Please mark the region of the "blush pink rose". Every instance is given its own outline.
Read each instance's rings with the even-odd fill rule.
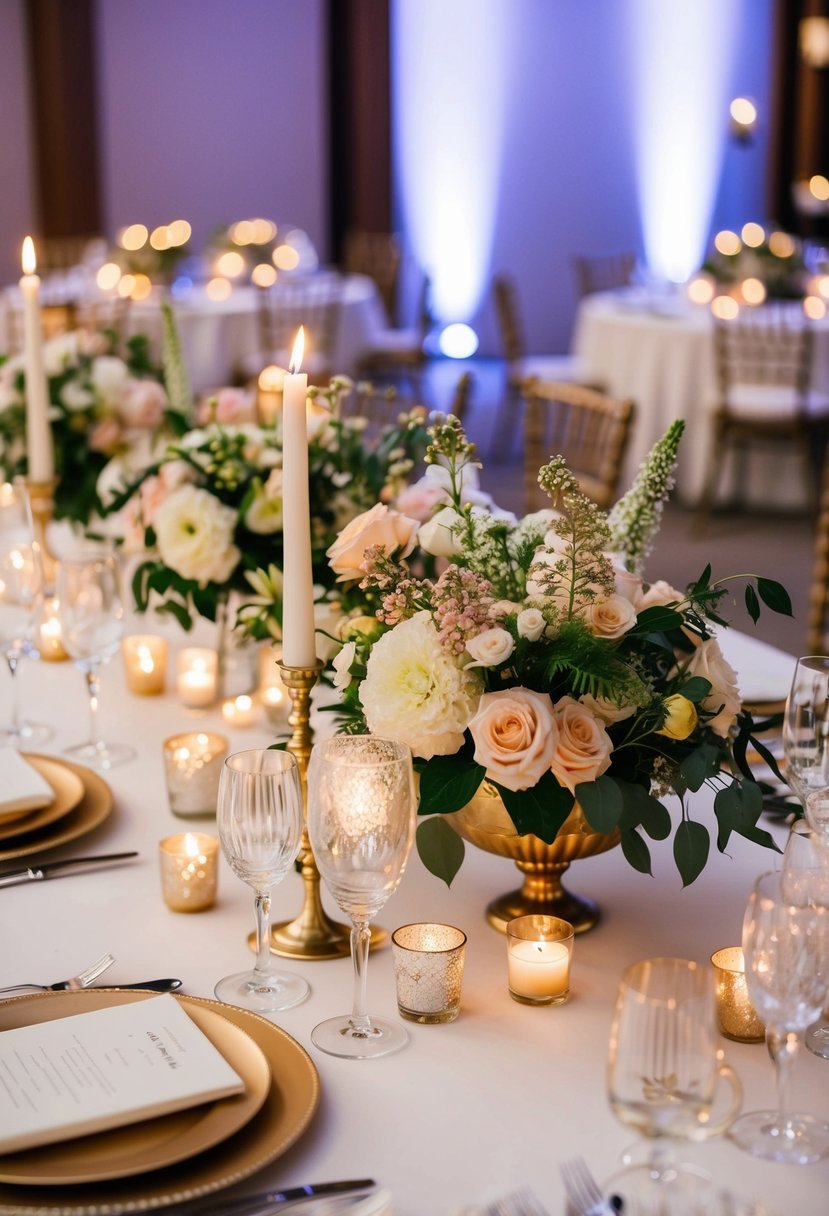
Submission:
[[[91,450],[108,454],[114,451],[120,439],[122,433],[120,424],[115,417],[109,416],[98,422],[89,434],[89,446]]]
[[[197,421],[202,425],[217,422],[225,425],[256,421],[255,401],[252,394],[240,388],[225,387],[221,389],[213,396],[199,404],[197,412]]]
[[[486,777],[508,789],[517,791],[533,787],[550,768],[557,742],[558,732],[549,696],[520,687],[482,694],[476,714],[468,724],[475,745],[474,760],[486,768]]]
[[[641,612],[650,607],[662,607],[672,603],[680,603],[685,599],[684,594],[663,580],[658,580],[642,591],[635,601],[636,612]]]
[[[594,636],[610,639],[619,638],[636,624],[636,612],[630,600],[618,594],[613,594],[607,597],[598,598],[585,606],[582,615],[587,627]]]
[[[431,515],[438,503],[445,502],[446,495],[441,486],[424,478],[413,484],[405,487],[400,491],[395,504],[396,508],[408,516],[424,523]]]
[[[551,768],[559,783],[574,792],[578,783],[594,781],[610,767],[613,744],[605,729],[605,725],[585,705],[566,695],[555,704],[554,712],[558,730],[558,736],[551,764]]]
[[[360,579],[364,572],[364,556],[367,549],[374,546],[381,546],[389,555],[397,551],[399,557],[404,558],[412,551],[419,526],[419,522],[387,507],[379,502],[368,511],[362,513],[349,522],[327,551],[330,567],[337,575],[338,582]]]
[[[149,379],[130,379],[124,387],[118,406],[118,412],[125,426],[129,427],[152,429],[160,424],[167,404],[167,396],[161,384]]]

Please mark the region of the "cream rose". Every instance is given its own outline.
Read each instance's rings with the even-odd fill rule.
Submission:
[[[98,398],[108,405],[114,408],[119,405],[122,392],[129,378],[129,370],[123,360],[115,356],[101,356],[93,361],[90,377],[92,385]]]
[[[161,560],[183,578],[195,580],[202,587],[211,581],[222,583],[228,579],[241,558],[240,551],[233,542],[237,513],[205,490],[186,483],[174,491],[157,509],[153,523]]]
[[[537,641],[543,633],[546,627],[546,621],[542,612],[536,608],[526,608],[519,612],[517,618],[517,629],[520,637],[525,638],[531,642]]]
[[[610,639],[619,638],[636,624],[636,612],[631,601],[616,593],[606,597],[598,598],[585,606],[581,614],[591,633],[595,636]]]
[[[685,598],[682,592],[678,590],[663,580],[658,580],[641,591],[635,602],[636,612],[641,612],[650,607],[661,607],[682,602]]]
[[[492,667],[500,665],[508,659],[514,650],[514,641],[512,635],[506,630],[500,627],[494,627],[483,631],[467,641],[466,650],[474,662],[465,664],[467,668],[476,667]]]
[[[363,566],[365,551],[372,546],[380,546],[390,554],[398,550],[398,557],[406,557],[413,549],[419,525],[417,521],[378,503],[368,511],[357,516],[349,522],[327,551],[330,567],[337,575],[338,582],[360,579],[365,571]]]
[[[518,791],[533,787],[550,768],[558,739],[558,730],[549,696],[521,687],[481,695],[477,712],[468,725],[475,745],[474,759],[486,768],[486,777],[508,789]]]
[[[705,710],[716,714],[704,724],[721,737],[726,737],[735,721],[742,704],[737,681],[737,674],[724,657],[716,639],[711,637],[699,644],[685,667],[686,675],[706,678],[712,685],[711,691],[700,705]]]
[[[583,694],[579,699],[580,703],[584,705],[598,718],[608,726],[631,717],[636,711],[636,705],[620,707],[606,697],[595,698],[589,694]]]
[[[443,508],[419,527],[417,540],[420,546],[428,553],[434,556],[448,558],[458,555],[462,550],[458,539],[463,526],[463,519],[453,507],[448,506]]]
[[[610,767],[613,744],[605,729],[605,725],[583,704],[566,695],[554,705],[555,718],[558,728],[558,737],[551,763],[551,768],[559,783],[574,792],[578,783],[594,781]]]
[[[640,576],[624,569],[614,567],[615,586],[616,594],[627,600],[632,604],[636,604],[641,594],[642,588],[642,580]]]
[[[167,404],[167,395],[161,384],[149,379],[130,379],[125,382],[118,406],[118,414],[126,427],[154,428],[160,424]]]

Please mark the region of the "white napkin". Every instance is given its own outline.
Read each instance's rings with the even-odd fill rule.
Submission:
[[[55,791],[43,777],[12,747],[0,748],[0,821],[47,806],[54,801]]]

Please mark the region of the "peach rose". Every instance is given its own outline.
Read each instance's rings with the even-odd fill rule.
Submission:
[[[742,704],[735,671],[726,660],[715,638],[709,638],[699,644],[685,667],[686,675],[702,677],[710,681],[712,688],[701,704],[703,709],[710,712],[716,711],[715,716],[704,723],[720,736],[725,738],[735,721]]]
[[[554,713],[558,728],[558,735],[551,763],[552,770],[561,785],[575,793],[575,787],[580,783],[594,781],[610,767],[613,744],[602,722],[584,705],[569,696],[564,696],[554,705]]]
[[[97,423],[89,434],[89,446],[91,450],[106,453],[112,453],[116,447],[121,436],[121,426],[115,417],[109,416]]]
[[[684,594],[663,580],[659,580],[644,589],[635,601],[636,612],[641,612],[650,607],[661,607],[673,603],[680,603],[685,599]]]
[[[352,519],[328,549],[327,555],[331,569],[336,573],[338,582],[360,579],[364,572],[364,556],[367,549],[373,546],[381,546],[389,555],[397,549],[399,557],[404,558],[412,551],[419,525],[417,521],[380,503]]]
[[[482,694],[477,711],[468,725],[475,745],[474,759],[486,768],[486,777],[508,789],[518,791],[533,787],[550,767],[558,739],[558,732],[549,696],[520,687]]]
[[[160,424],[167,404],[167,395],[161,384],[149,379],[131,379],[126,382],[118,406],[118,412],[125,425],[129,427],[154,428]]]
[[[586,605],[581,614],[591,633],[595,636],[610,639],[619,638],[636,624],[636,611],[629,599],[617,594],[612,594],[607,597],[599,598]]]
[[[636,705],[628,705],[621,707],[603,696],[595,698],[589,694],[583,694],[578,700],[606,725],[611,725],[627,719],[636,712]]]

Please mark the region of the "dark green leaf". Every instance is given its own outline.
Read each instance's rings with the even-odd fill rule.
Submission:
[[[682,696],[695,703],[701,702],[711,691],[712,685],[710,681],[702,677],[691,677],[682,684],[679,690]]]
[[[669,632],[681,628],[684,622],[684,618],[682,614],[670,608],[655,606],[646,609],[637,615],[637,625],[627,634],[631,636],[653,632]]]
[[[725,852],[731,834],[740,819],[740,801],[736,786],[732,785],[724,789],[719,790],[714,800],[714,809],[718,824],[718,832],[717,847],[720,852]]]
[[[451,813],[466,805],[477,791],[485,775],[486,769],[472,760],[461,759],[456,756],[436,756],[427,762],[420,776],[420,798],[418,814],[423,815]]]
[[[590,825],[596,832],[609,833],[618,825],[624,802],[622,793],[614,779],[607,776],[601,776],[593,782],[580,783],[578,789],[579,802]]]
[[[704,825],[685,819],[678,827],[674,839],[673,849],[675,861],[685,888],[693,883],[705,867],[708,857],[710,846],[709,834]]]
[[[416,833],[416,844],[419,855],[425,866],[430,872],[450,886],[463,861],[465,849],[463,840],[441,817],[433,817],[419,824]]]
[[[761,599],[771,610],[783,615],[793,616],[792,605],[789,595],[785,588],[778,582],[764,578],[758,577],[757,582],[757,588]]]
[[[519,834],[534,834],[547,843],[552,843],[571,810],[574,802],[574,796],[570,791],[560,786],[551,772],[547,772],[532,788],[521,791],[511,791],[497,785],[505,806]]]
[[[755,625],[760,616],[760,607],[756,592],[751,584],[747,584],[745,588],[745,602],[747,611]]]
[[[757,752],[779,780],[785,782],[785,779],[781,773],[776,759],[769,749],[752,734],[749,739]]]
[[[650,875],[652,874],[650,853],[647,844],[635,830],[623,831],[621,835],[621,848],[627,862],[637,871]]]
[[[193,623],[190,614],[185,606],[173,600],[167,600],[157,608],[157,612],[172,615],[178,621],[182,628],[188,631],[192,628]]]
[[[684,757],[680,765],[680,769],[689,789],[694,792],[700,789],[706,779],[716,773],[719,767],[719,754],[720,750],[715,744],[705,743]]]
[[[693,587],[692,591],[693,595],[702,592],[708,589],[712,570],[709,562]]]
[[[152,567],[151,563],[144,562],[136,569],[132,581],[132,589],[135,605],[138,612],[143,612],[147,609],[149,600],[148,587],[148,577]]]
[[[660,801],[644,792],[637,804],[641,825],[649,837],[654,840],[662,840],[667,838],[670,834],[672,823],[669,811]]]

